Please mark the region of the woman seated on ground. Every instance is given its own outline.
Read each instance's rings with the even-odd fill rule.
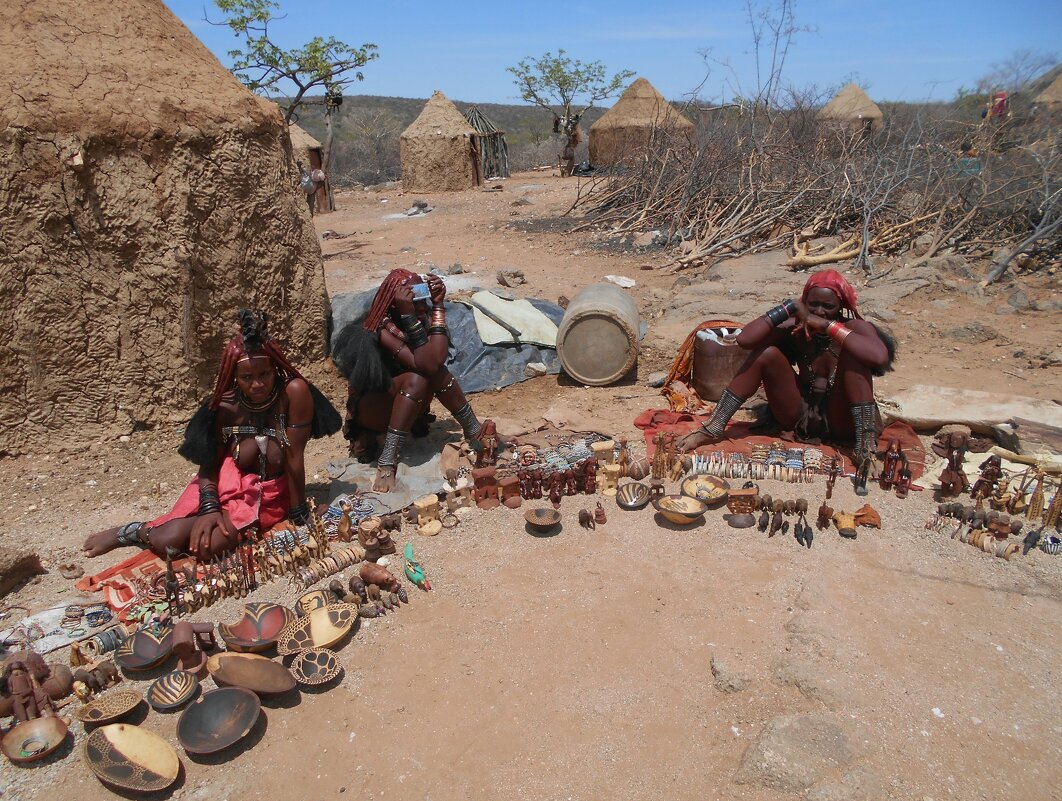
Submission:
[[[426,435],[431,401],[435,397],[455,416],[472,448],[480,448],[481,425],[460,386],[445,366],[450,342],[443,303],[447,291],[442,280],[432,274],[425,285],[419,274],[396,268],[384,280],[362,325],[351,323],[339,333],[333,359],[348,381],[348,398],[345,433],[350,443],[350,454],[366,464],[376,458],[378,467],[373,490],[386,493],[394,489],[400,450],[411,432],[421,436]],[[429,314],[428,301],[414,297],[426,294],[433,304]],[[384,434],[383,447],[378,447],[379,434]]]
[[[267,331],[265,313],[243,309],[239,313],[241,331],[224,349],[213,395],[190,420],[179,453],[201,467],[170,512],[148,523],[134,522],[91,535],[83,546],[87,556],[94,557],[126,545],[146,546],[162,557],[169,547],[204,560],[235,547],[247,535],[268,530],[287,517],[298,526],[307,523],[309,510],[305,498],[304,448],[308,440],[338,432],[341,422],[336,408],[289,363]]]
[[[895,356],[895,342],[886,334],[860,317],[856,305],[856,292],[849,282],[834,269],[811,274],[799,300],[787,300],[745,326],[736,343],[751,353],[723,393],[710,419],[699,429],[679,440],[678,448],[686,452],[721,439],[727,423],[742,404],[763,384],[771,413],[782,430],[793,430],[800,441],[854,440],[856,462],[862,469],[873,458],[877,441],[879,417],[873,394],[873,377],[888,371]]]

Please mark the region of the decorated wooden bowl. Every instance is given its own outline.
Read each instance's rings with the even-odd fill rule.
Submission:
[[[157,679],[149,688],[145,696],[150,706],[158,711],[165,711],[177,708],[192,698],[199,686],[199,679],[192,673],[180,670],[175,670]]]
[[[181,713],[177,728],[177,738],[187,753],[204,755],[218,752],[235,744],[248,735],[258,719],[261,709],[259,698],[253,691],[237,687],[226,687],[205,693]]]
[[[317,685],[326,683],[337,677],[343,670],[342,665],[333,651],[325,648],[317,648],[303,651],[298,654],[291,665],[291,672],[297,682],[306,685]]]
[[[265,650],[274,644],[281,631],[297,617],[296,613],[287,607],[278,604],[262,602],[253,602],[245,605],[243,615],[239,621],[232,625],[220,623],[218,628],[221,637],[230,651],[257,652]]]
[[[75,715],[79,720],[86,724],[101,724],[113,722],[131,713],[143,699],[143,695],[136,690],[112,690],[78,709]]]
[[[295,680],[290,671],[281,664],[258,654],[223,652],[212,656],[208,659],[207,668],[217,684],[226,686],[241,687],[260,695],[269,695],[287,692],[295,687]]]
[[[306,649],[321,648],[328,648],[341,640],[350,630],[357,618],[357,606],[342,604],[332,604],[311,612],[307,615],[294,621],[286,627],[277,640],[278,653],[282,655],[290,655]]]
[[[549,531],[559,524],[562,516],[558,510],[547,508],[528,509],[525,513],[525,519],[529,526],[533,529],[540,532],[545,532]]]
[[[681,494],[694,498],[709,506],[720,504],[726,501],[731,488],[728,482],[721,478],[715,476],[697,475],[685,479],[680,486]]]
[[[328,591],[321,589],[309,591],[298,598],[295,604],[295,610],[298,616],[305,616],[316,610],[327,606],[334,601]]]
[[[138,792],[152,792],[164,790],[176,781],[180,768],[180,762],[175,751],[162,737],[136,726],[120,723],[99,727],[89,734],[83,748],[83,756],[88,766],[103,783]]]
[[[637,510],[645,507],[648,503],[650,499],[650,492],[649,488],[646,484],[639,482],[629,482],[620,486],[615,497],[617,505],[622,509],[630,511]]]
[[[671,522],[681,525],[689,525],[697,522],[702,519],[707,509],[706,505],[695,498],[679,494],[681,495],[668,495],[654,500],[654,506],[663,517]]]
[[[115,653],[115,660],[119,667],[128,671],[145,671],[157,666],[170,656],[172,649],[172,628],[165,627],[157,631],[150,628],[140,629],[125,640]]]
[[[58,716],[45,716],[20,723],[7,732],[0,741],[0,749],[9,760],[16,764],[27,763],[42,759],[57,750],[65,741],[68,731],[68,725]]]

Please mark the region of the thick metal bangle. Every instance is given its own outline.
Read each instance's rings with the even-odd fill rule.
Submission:
[[[406,332],[408,346],[413,350],[427,343],[428,339],[428,333],[421,323],[416,327]]]
[[[435,334],[440,334],[449,337],[449,331],[447,326],[443,325],[433,325],[428,328],[428,333],[429,337]]]
[[[829,324],[827,328],[827,335],[840,346],[841,346],[847,337],[852,333],[851,329],[846,326],[842,323],[838,321],[834,321]]]
[[[309,516],[309,509],[307,501],[303,501],[301,504],[289,510],[289,517],[291,521],[297,525],[304,525],[308,522]]]
[[[202,503],[201,501],[197,515],[202,516],[208,514],[217,513],[221,511],[221,505],[217,502],[212,502]]]
[[[398,317],[398,325],[403,331],[407,331],[412,327],[420,323],[418,315],[414,314],[400,314]]]
[[[776,327],[792,317],[796,311],[796,303],[791,299],[787,299],[777,306],[767,311],[765,316],[772,326]]]

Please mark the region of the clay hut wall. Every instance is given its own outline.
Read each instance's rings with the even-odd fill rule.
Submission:
[[[590,162],[596,166],[610,166],[638,156],[646,150],[655,129],[664,129],[692,136],[694,125],[680,113],[644,78],[638,78],[609,110],[592,125],[589,132]]]
[[[402,168],[402,185],[408,191],[434,192],[443,191],[459,191],[477,186],[482,182],[477,149],[473,146],[476,133],[454,105],[442,92],[435,91],[420,115],[400,136],[400,157]]]
[[[880,109],[858,85],[851,83],[843,87],[818,113],[817,119],[825,123],[841,127],[853,133],[862,133],[869,120],[871,130],[876,131],[883,127],[883,115]]]
[[[307,170],[323,169],[323,145],[296,123],[289,123],[288,131],[296,166],[301,162]],[[326,173],[324,183],[318,187],[315,193],[315,209],[317,213],[325,213],[333,211],[330,177]]]
[[[0,455],[73,446],[140,427],[182,424],[211,389],[221,348],[234,332],[236,310],[249,305],[270,311],[273,333],[295,362],[304,366],[325,357],[328,306],[319,246],[298,181],[285,126],[275,107],[249,93],[159,0],[98,4],[64,0],[10,0],[0,32],[0,356]]]

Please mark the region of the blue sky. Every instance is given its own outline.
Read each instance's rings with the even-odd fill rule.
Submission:
[[[453,99],[478,102],[520,102],[507,68],[525,57],[564,47],[573,58],[602,61],[612,70],[627,68],[647,78],[667,97],[681,100],[706,78],[700,95],[714,100],[755,85],[751,38],[742,0],[677,2],[669,0],[593,2],[542,0],[528,2],[467,0],[460,2],[389,0],[280,0],[284,19],[274,22],[270,32],[282,47],[298,45],[316,35],[332,35],[354,46],[370,41],[379,46],[379,58],[365,67],[365,81],[349,88],[347,93],[426,98],[437,88]],[[788,58],[784,80],[798,86],[834,86],[855,73],[875,100],[951,100],[960,86],[972,87],[992,66],[1022,48],[1058,55],[1062,49],[1062,4],[1057,0],[1013,0],[1006,2],[930,0],[796,0],[796,23],[815,30],[798,36]],[[205,0],[163,0],[227,66],[226,52],[237,43],[230,30],[203,22]],[[713,63],[710,73],[700,53],[707,48],[716,59],[728,60],[731,70]],[[210,2],[205,3],[213,19],[221,18]]]

